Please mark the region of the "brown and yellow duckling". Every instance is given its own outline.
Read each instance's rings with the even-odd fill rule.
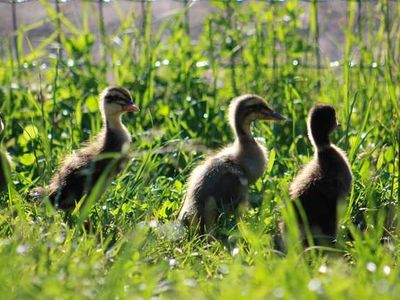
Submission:
[[[178,218],[182,223],[195,229],[198,228],[201,233],[210,232],[216,224],[218,218],[222,215],[228,215],[234,213],[241,204],[246,202],[248,195],[248,187],[264,174],[267,158],[265,148],[255,140],[250,131],[250,126],[254,120],[285,120],[282,116],[271,109],[263,98],[249,94],[234,98],[229,107],[229,122],[235,136],[234,142],[206,160],[194,169],[189,180],[187,193],[180,212]]]
[[[0,147],[0,192],[6,190],[9,179],[9,177],[11,170],[11,158],[7,151],[6,150],[1,148],[1,144]],[[5,127],[2,119],[0,115],[0,136],[4,130]]]
[[[138,112],[139,108],[133,103],[132,97],[128,90],[122,87],[109,87],[102,92],[100,96],[100,106],[103,119],[103,127],[100,133],[95,137],[93,141],[65,159],[58,170],[53,176],[48,186],[44,189],[37,189],[33,192],[34,196],[47,195],[52,204],[57,208],[64,210],[73,210],[81,198],[85,195],[89,195],[99,179],[104,173],[108,183],[124,168],[129,158],[128,151],[129,145],[131,141],[131,135],[121,121],[122,114],[129,112]],[[102,188],[102,192],[104,191],[106,184]]]
[[[308,135],[310,140],[314,147],[315,151],[313,159],[307,164],[303,168],[295,178],[290,186],[290,195],[292,199],[299,202],[295,205],[297,217],[299,222],[302,235],[305,239],[304,223],[302,218],[300,209],[302,208],[315,243],[319,244],[321,240],[331,242],[336,238],[337,220],[337,206],[338,200],[345,197],[350,193],[352,180],[352,175],[350,166],[345,153],[338,147],[330,143],[329,135],[338,127],[335,110],[331,105],[323,104],[317,104],[310,110],[308,121]]]

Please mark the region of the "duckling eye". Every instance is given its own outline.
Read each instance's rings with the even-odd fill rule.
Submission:
[[[263,111],[268,110],[268,108],[263,104],[258,104],[257,107],[258,110]]]
[[[261,104],[255,104],[248,107],[248,108],[250,112],[252,112],[261,111],[266,109],[265,105]]]

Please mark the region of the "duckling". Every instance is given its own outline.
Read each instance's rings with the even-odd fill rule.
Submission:
[[[11,168],[11,158],[7,151],[3,150],[0,146],[0,191],[6,190],[7,186],[8,179],[7,174],[10,174]],[[4,130],[4,124],[2,119],[0,115],[0,133],[1,135]]]
[[[132,97],[128,90],[122,87],[108,87],[100,94],[100,106],[103,119],[103,128],[93,141],[65,159],[58,171],[53,176],[48,186],[44,189],[36,189],[33,193],[34,197],[47,195],[50,201],[55,207],[66,211],[73,210],[78,202],[85,194],[89,195],[99,178],[105,173],[109,182],[123,169],[127,162],[129,157],[127,151],[131,140],[131,136],[121,121],[121,115],[127,112],[138,112],[139,108],[133,103]]]
[[[335,109],[331,105],[323,104],[317,104],[310,111],[308,121],[308,135],[311,142],[314,147],[314,157],[299,173],[295,178],[291,184],[289,190],[291,198],[295,201],[299,201],[307,219],[308,225],[316,243],[319,244],[318,237],[320,237],[322,241],[327,239],[330,243],[335,239],[337,223],[337,206],[338,200],[347,196],[350,192],[352,181],[352,174],[350,166],[345,153],[338,147],[330,143],[329,135],[339,126],[336,117]],[[300,228],[303,238],[305,237],[304,226],[299,206],[295,204],[295,208]]]
[[[209,233],[216,224],[219,215],[228,215],[234,213],[241,204],[245,204],[248,196],[248,187],[261,177],[266,169],[267,157],[266,151],[262,145],[254,139],[249,129],[254,120],[284,120],[285,118],[271,109],[263,98],[257,95],[247,94],[233,99],[229,107],[229,123],[235,136],[235,142],[228,146],[206,160],[194,169],[190,177],[186,196],[179,214],[178,219],[185,225],[198,230],[202,233]]]

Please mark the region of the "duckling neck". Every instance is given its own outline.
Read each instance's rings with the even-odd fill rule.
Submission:
[[[326,149],[331,147],[330,141],[329,139],[329,135],[325,134],[318,133],[314,131],[311,131],[311,134],[310,139],[312,142],[312,143],[318,152],[324,151]]]
[[[114,115],[107,116],[103,119],[105,119],[105,126],[106,134],[105,138],[106,148],[112,151],[121,151],[122,147],[127,143],[131,143],[131,137],[125,126],[123,124],[121,120],[121,114],[116,114]]]
[[[244,121],[237,118],[236,118],[233,126],[234,132],[236,136],[236,140],[241,144],[252,142],[255,142],[254,138],[250,132],[250,128],[251,122],[244,120]]]
[[[113,114],[115,115],[111,115],[105,116],[104,121],[107,129],[118,132],[119,131],[121,131],[125,129],[124,125],[122,123],[120,114]]]

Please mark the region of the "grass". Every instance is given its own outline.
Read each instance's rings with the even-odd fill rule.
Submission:
[[[15,34],[19,60],[14,59],[12,41],[4,38],[0,44],[0,108],[7,125],[1,140],[14,159],[15,168],[9,193],[0,197],[0,298],[81,299],[147,299],[151,298],[242,299],[393,299],[399,296],[399,173],[400,121],[399,54],[400,4],[391,1],[347,2],[347,24],[341,28],[345,37],[344,54],[337,67],[315,68],[329,64],[315,44],[321,32],[318,22],[318,3],[312,3],[309,23],[301,22],[302,6],[294,0],[273,4],[254,1],[249,4],[215,1],[216,12],[210,15],[204,23],[204,31],[196,44],[190,38],[184,12],[164,21],[157,30],[151,30],[151,3],[143,3],[144,19],[134,10],[123,12],[117,3],[112,4],[120,16],[120,25],[115,32],[107,32],[99,17],[100,37],[89,29],[89,16],[98,17],[98,11],[89,3],[83,2],[81,27],[71,23],[49,3],[43,0],[42,5],[49,15],[46,20],[29,26],[21,25]],[[251,189],[252,206],[235,227],[229,229],[227,243],[207,242],[182,236],[173,221],[178,212],[189,173],[206,152],[232,141],[232,135],[226,122],[226,109],[231,97],[249,92],[264,96],[273,108],[290,118],[285,124],[255,123],[254,134],[265,138],[270,157],[267,174]],[[134,138],[131,148],[135,159],[90,211],[93,232],[86,232],[78,223],[70,227],[64,215],[48,205],[37,205],[26,201],[29,190],[46,182],[61,159],[100,129],[101,123],[97,105],[97,95],[110,81],[129,88],[141,109],[140,114],[123,118]],[[348,153],[355,181],[350,198],[341,204],[338,244],[336,248],[318,249],[301,247],[288,200],[288,185],[303,163],[310,159],[312,149],[306,137],[306,116],[310,107],[317,101],[332,103],[336,108],[343,127],[331,138]],[[277,226],[282,217],[289,225],[290,241],[286,255],[274,250],[273,241]],[[33,47],[26,33],[44,24],[53,24],[55,32]],[[365,12],[357,22],[359,4]],[[53,48],[58,39],[63,51]],[[355,238],[351,241],[347,238],[349,230]]]

